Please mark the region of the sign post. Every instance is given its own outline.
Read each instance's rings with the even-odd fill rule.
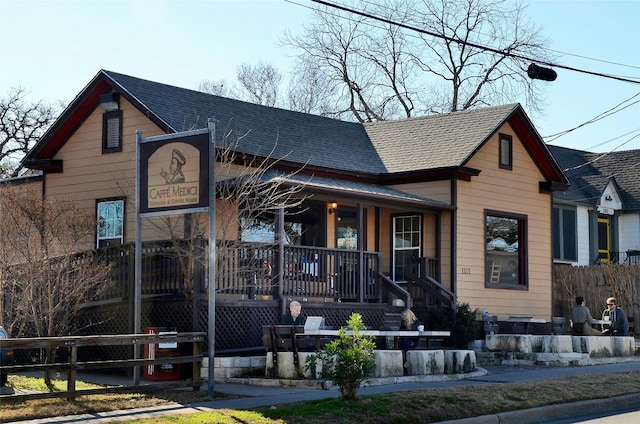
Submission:
[[[144,138],[142,131],[136,131],[136,204],[135,259],[134,322],[134,334],[141,334],[142,241],[141,226],[141,218],[192,213],[209,212],[209,254],[208,293],[209,320],[208,324],[209,336],[209,396],[213,398],[215,323],[215,247],[216,243],[215,210],[215,126],[211,120],[206,129]],[[139,385],[140,367],[134,367],[134,385]],[[134,359],[140,359],[140,349],[134,348]]]

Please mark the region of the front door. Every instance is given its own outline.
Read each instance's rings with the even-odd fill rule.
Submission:
[[[419,258],[422,250],[421,242],[422,238],[422,220],[421,215],[402,215],[393,217],[393,280],[397,282],[400,281],[406,281],[407,268],[413,263],[413,260]]]
[[[600,263],[610,263],[610,222],[609,218],[603,217],[598,217],[598,258]]]

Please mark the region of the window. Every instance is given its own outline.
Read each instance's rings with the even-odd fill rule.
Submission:
[[[106,199],[104,200],[98,200],[96,205],[97,213],[97,221],[98,225],[96,247],[100,248],[124,243],[124,208],[125,204],[124,199]]]
[[[107,153],[118,152],[122,151],[122,110],[116,110],[114,111],[108,111],[103,113],[103,141],[102,152]]]
[[[422,217],[419,215],[408,215],[406,216],[397,216],[393,218],[393,277],[394,281],[406,281],[406,273],[407,267],[413,263],[413,259],[419,258],[421,253],[422,227]]]
[[[499,168],[512,170],[512,156],[512,137],[504,134],[499,134]]]
[[[527,222],[525,216],[491,211],[485,211],[486,239],[486,287],[503,288],[527,288],[527,263],[526,228]]]
[[[553,207],[553,256],[555,260],[572,261],[577,261],[577,213],[575,208],[567,207]]]

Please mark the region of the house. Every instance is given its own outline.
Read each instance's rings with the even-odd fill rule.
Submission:
[[[255,217],[252,228],[266,230],[273,244],[257,248],[251,234],[240,231],[221,232],[229,243],[219,250],[216,308],[216,350],[248,348],[260,343],[260,324],[275,322],[289,299],[302,300],[304,314],[326,316],[328,325],[341,326],[352,311],[362,312],[368,325],[381,326],[392,305],[409,305],[422,317],[436,304],[454,309],[457,301],[505,318],[512,315],[534,316],[551,320],[553,261],[551,241],[553,192],[567,189],[568,181],[519,103],[402,120],[361,124],[257,105],[102,70],[84,88],[23,161],[28,167],[43,172],[42,192],[48,199],[73,198],[83,207],[94,211],[99,223],[93,248],[112,249],[135,241],[136,130],[148,137],[206,128],[208,119],[215,119],[217,135],[237,134],[235,152],[244,158],[273,159],[269,171],[260,176],[266,181],[283,175],[300,184],[301,205],[297,214],[280,210]],[[184,330],[207,329],[206,304],[198,294],[206,289],[201,277],[192,298],[175,296],[184,281],[164,271],[176,265],[168,256],[146,249],[146,268],[153,257],[155,275],[143,280],[144,325],[163,325],[168,316]],[[131,321],[130,292],[125,283],[120,293],[121,307],[102,305],[96,314],[119,322],[108,331],[127,331]],[[233,202],[218,197],[216,203],[220,219],[234,217]],[[141,233],[146,244],[158,239],[154,227],[146,223]],[[187,170],[188,162],[183,153],[166,159],[177,167]],[[118,250],[111,258],[120,262],[129,257]],[[132,285],[132,276],[124,271],[119,278]],[[250,261],[258,260],[259,268],[244,267]]]
[[[604,153],[594,153],[555,146],[549,146],[551,151],[571,183],[568,190],[554,192],[554,262],[559,263],[569,263],[573,265],[590,265],[598,263],[640,263],[640,173],[638,169],[640,162],[640,150],[632,150]]]

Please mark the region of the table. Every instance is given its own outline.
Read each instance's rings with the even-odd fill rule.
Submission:
[[[509,317],[508,322],[510,322],[514,324],[514,333],[515,331],[515,325],[519,323],[524,325],[524,332],[525,334],[529,334],[529,324],[534,323],[541,323],[543,324],[547,322],[545,319],[540,318],[528,317],[524,317],[513,316]]]
[[[609,320],[594,319],[591,324],[596,324],[600,325],[601,332],[605,330],[605,326],[607,326],[611,325],[611,321]]]
[[[427,348],[429,348],[431,339],[438,338],[450,337],[451,335],[450,331],[441,330],[431,331],[418,331],[396,330],[361,330],[359,333],[366,336],[379,337],[394,337],[394,348],[398,349],[398,338],[425,338],[427,342]],[[299,336],[310,336],[316,338],[316,347],[319,348],[320,340],[323,337],[337,337],[339,334],[339,330],[306,330]],[[346,331],[348,335],[351,331]]]

